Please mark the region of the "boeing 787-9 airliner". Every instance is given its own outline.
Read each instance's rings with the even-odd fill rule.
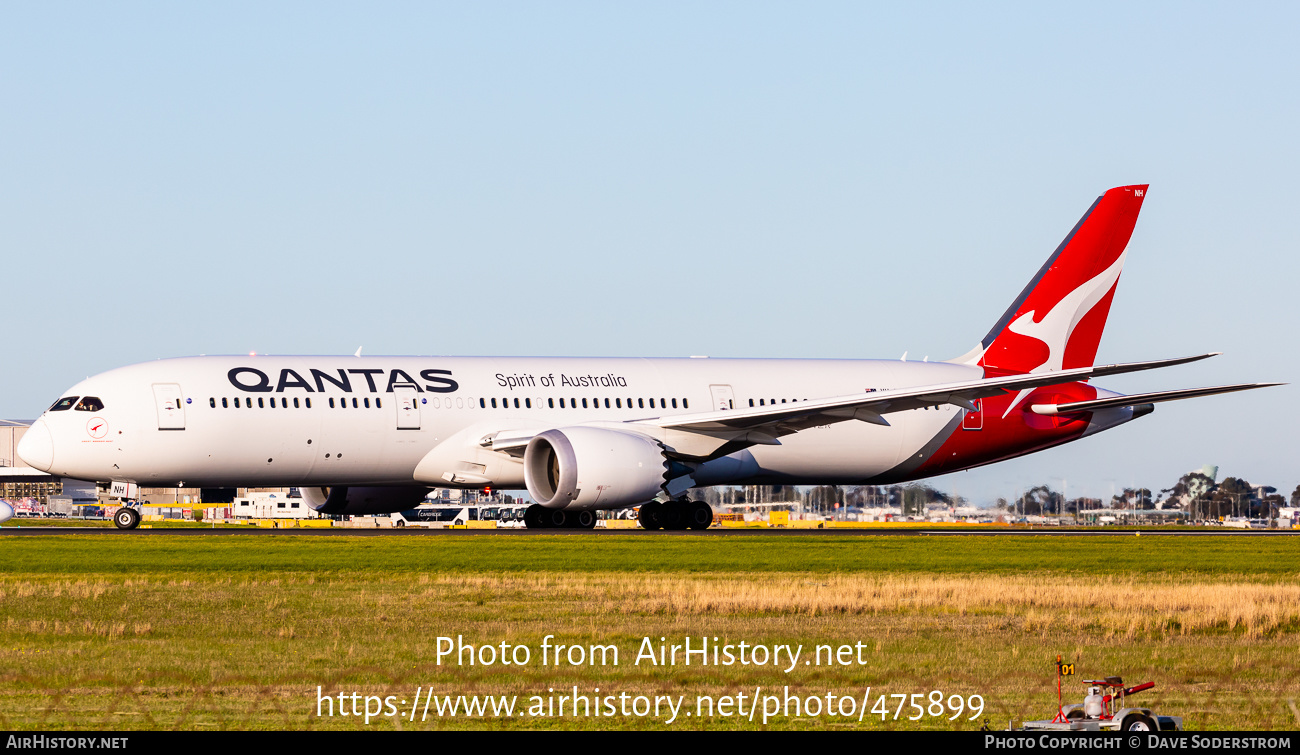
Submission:
[[[1255,383],[1124,396],[1091,384],[1094,378],[1186,363],[1213,355],[1096,366],[1095,356],[1147,186],[1115,187],[1096,200],[977,347],[950,361],[662,358],[200,356],[156,361],[103,372],[72,387],[33,424],[17,450],[35,468],[72,478],[152,486],[297,486],[312,507],[327,514],[378,514],[409,509],[435,487],[526,489],[533,501],[525,520],[533,528],[591,528],[598,510],[639,507],[639,519],[647,529],[707,528],[714,512],[686,494],[698,486],[765,484],[883,484],[914,480],[1017,457],[1092,435],[1149,413],[1160,402],[1273,385]],[[118,527],[131,528],[140,522],[136,509],[126,505],[117,514]]]

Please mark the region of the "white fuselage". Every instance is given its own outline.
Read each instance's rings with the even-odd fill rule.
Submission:
[[[379,485],[477,486],[486,481],[510,490],[525,486],[521,461],[483,448],[482,439],[501,432],[533,432],[577,425],[620,426],[643,419],[856,394],[864,391],[976,379],[982,369],[958,364],[863,360],[754,360],[730,359],[377,357],[220,357],[179,358],[134,365],[99,374],[69,389],[64,396],[99,398],[102,409],[47,411],[28,434],[31,440],[20,450],[29,463],[60,475],[100,481],[129,481],[145,486],[183,485],[188,487]],[[698,484],[761,482],[863,483],[895,477],[889,473],[959,422],[962,409],[945,405],[890,415],[890,427],[843,421],[785,436],[778,445],[760,445],[707,464],[695,477]]]

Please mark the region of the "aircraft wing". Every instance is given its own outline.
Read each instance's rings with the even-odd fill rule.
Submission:
[[[1034,404],[1030,408],[1034,413],[1042,415],[1052,415],[1095,410],[1099,409],[1150,404],[1253,389],[1257,388],[1279,386],[1285,383],[1253,383],[1147,393],[1060,404]]]
[[[668,429],[709,434],[734,434],[738,431],[749,431],[743,438],[753,443],[778,443],[776,437],[820,425],[854,419],[887,426],[885,414],[941,404],[951,404],[973,411],[975,400],[1000,395],[1007,392],[1183,364],[1215,356],[1216,353],[1153,361],[1104,365],[1041,373],[1021,374],[950,383],[881,390],[848,396],[834,397],[752,408],[643,419],[635,423]]]

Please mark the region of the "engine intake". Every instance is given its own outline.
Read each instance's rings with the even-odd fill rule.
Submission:
[[[542,432],[530,440],[524,453],[524,473],[526,487],[533,500],[544,507],[552,509],[617,509],[646,502],[658,496],[666,482],[669,464],[661,446],[653,440],[641,435],[602,428],[569,427]]]

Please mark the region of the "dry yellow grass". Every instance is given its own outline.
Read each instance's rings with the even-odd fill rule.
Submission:
[[[1218,583],[1162,577],[1154,579],[1117,578],[1103,580],[1055,575],[1051,576],[827,575],[809,579],[807,575],[758,574],[722,577],[668,576],[650,579],[637,575],[607,574],[581,575],[534,574],[530,575],[455,575],[438,577],[438,584],[459,589],[541,593],[561,591],[570,599],[601,603],[604,610],[662,614],[737,616],[793,614],[811,616],[924,612],[1000,614],[1024,618],[1026,632],[1048,627],[1066,613],[1082,628],[1103,630],[1105,635],[1132,638],[1140,634],[1188,634],[1207,631],[1239,631],[1247,638],[1262,637],[1280,630],[1300,628],[1300,584],[1230,582]],[[430,584],[425,574],[419,584]]]
[[[1286,702],[1300,696],[1300,586],[1292,582],[1176,576],[1095,579],[1068,575],[837,574],[763,573],[718,575],[598,573],[429,573],[371,576],[363,582],[338,574],[281,572],[266,576],[21,578],[0,577],[0,624],[7,639],[0,651],[0,726],[16,728],[350,728],[355,721],[313,717],[316,686],[365,694],[408,695],[420,684],[448,694],[522,694],[570,685],[649,692],[721,695],[760,685],[767,689],[790,685],[805,695],[870,687],[887,693],[940,690],[985,696],[993,723],[1045,714],[1056,699],[1049,660],[1059,652],[1080,663],[1080,675],[1122,674],[1133,681],[1156,680],[1160,686],[1144,700],[1165,712],[1186,715],[1191,728],[1286,728],[1298,725]],[[871,648],[866,665],[785,673],[769,668],[539,668],[457,668],[434,664],[436,636],[461,634],[474,643],[538,643],[548,633],[558,642],[617,642],[627,654],[643,636],[708,636],[806,645],[863,641]],[[647,721],[460,720],[427,723],[434,726],[663,726]],[[895,728],[976,726],[978,722],[884,722],[868,717],[860,726]],[[848,725],[819,718],[774,722],[779,729]],[[692,727],[745,727],[744,721],[692,720]]]

